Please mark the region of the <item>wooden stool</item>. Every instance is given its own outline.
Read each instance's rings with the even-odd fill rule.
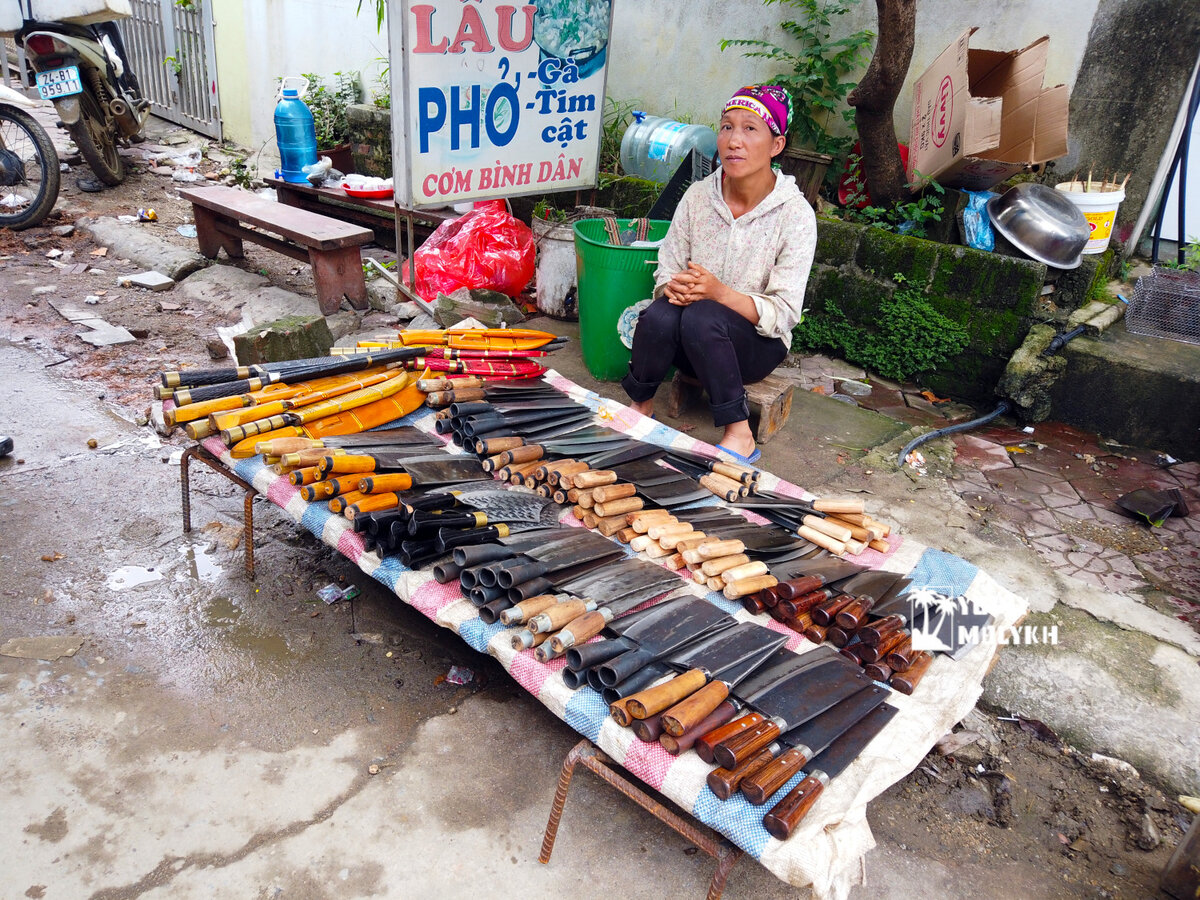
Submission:
[[[789,417],[795,384],[790,380],[771,373],[760,381],[746,386],[747,399],[749,407],[749,424],[758,443],[767,443],[783,426]],[[704,390],[696,379],[677,372],[668,389],[665,414],[677,419],[685,410],[704,398]]]

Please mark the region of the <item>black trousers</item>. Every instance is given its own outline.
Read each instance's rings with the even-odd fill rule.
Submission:
[[[749,412],[744,385],[759,381],[774,370],[786,357],[787,349],[781,340],[762,336],[748,320],[734,311],[712,300],[704,299],[685,306],[677,306],[660,297],[641,313],[635,330],[629,371],[620,384],[635,403],[651,399],[672,365],[700,382],[708,394],[715,426],[720,427],[748,419]]]

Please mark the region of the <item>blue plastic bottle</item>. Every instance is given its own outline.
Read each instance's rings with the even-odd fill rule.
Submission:
[[[317,163],[317,150],[314,121],[310,111],[294,87],[283,87],[282,98],[275,107],[274,119],[277,141],[281,162],[281,176],[285,181],[295,183],[308,183],[302,168]]]

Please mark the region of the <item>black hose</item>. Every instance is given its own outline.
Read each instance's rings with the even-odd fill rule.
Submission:
[[[931,440],[944,436],[969,430],[986,424],[1009,411],[1014,407],[1010,400],[1002,400],[992,412],[974,420],[945,427],[919,436],[913,440],[901,450],[898,460],[898,467],[903,468],[905,461],[910,453],[917,447]]]

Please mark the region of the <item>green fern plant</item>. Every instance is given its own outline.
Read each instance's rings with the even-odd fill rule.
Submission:
[[[720,42],[720,48],[739,47],[745,57],[765,59],[780,64],[782,71],[770,79],[789,91],[793,105],[793,115],[788,135],[798,146],[837,156],[844,154],[852,138],[832,135],[829,128],[832,119],[838,114],[848,123],[852,121],[852,111],[845,106],[845,98],[856,82],[842,79],[866,64],[874,32],[862,30],[837,39],[832,38],[835,21],[850,12],[851,6],[836,0],[763,0],[765,5],[781,4],[798,10],[796,17],[781,23],[780,28],[791,40],[793,46],[785,47],[768,40],[756,39],[725,39]]]

